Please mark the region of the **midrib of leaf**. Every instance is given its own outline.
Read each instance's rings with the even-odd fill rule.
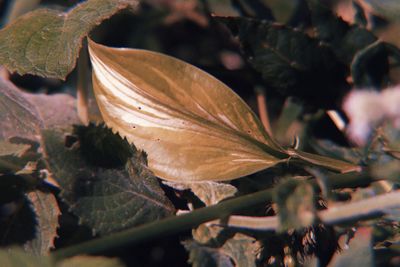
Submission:
[[[224,121],[212,116],[216,120],[214,121],[203,117],[186,109],[183,105],[180,108],[170,104],[161,101],[155,97],[136,86],[132,85],[138,89],[135,92],[142,95],[144,99],[150,99],[149,103],[145,104],[150,106],[150,102],[152,108],[168,115],[174,118],[178,118],[189,122],[197,127],[192,130],[195,132],[199,132],[202,130],[204,134],[211,135],[224,139],[229,139],[240,144],[244,139],[250,145],[263,150],[265,156],[265,152],[277,158],[287,158],[286,154],[281,152],[282,150],[265,131],[260,122],[256,122],[258,127],[264,138],[264,142],[258,141],[255,137],[251,136],[229,126]],[[128,80],[128,84],[122,79],[116,75],[115,75],[113,71],[108,70],[106,75],[112,75],[117,80],[129,88],[133,87]],[[174,85],[174,81],[161,72],[157,71],[168,83],[170,85]],[[96,56],[92,55],[91,57],[104,67],[103,68],[106,70],[111,68],[102,63]],[[193,103],[202,107],[202,110],[206,110],[188,94],[184,91],[181,92],[191,99]],[[133,109],[138,108],[121,99],[123,101]],[[152,66],[144,62],[141,63],[154,70]],[[249,110],[254,118],[257,118],[253,111]],[[183,128],[188,129],[188,123],[185,123]],[[244,101],[234,93],[238,98],[245,105]],[[109,95],[109,93],[103,91],[103,95]],[[122,132],[118,132],[126,137],[128,136]],[[140,100],[136,99],[134,100],[140,102]],[[252,154],[256,156],[261,154]],[[95,75],[93,79],[97,79]],[[104,117],[105,112],[102,112]],[[154,117],[153,113],[150,114]],[[246,153],[250,154],[247,150]],[[241,116],[240,119],[244,119]]]

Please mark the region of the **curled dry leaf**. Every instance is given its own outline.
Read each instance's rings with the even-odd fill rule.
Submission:
[[[281,147],[271,139],[256,116],[240,97],[224,84],[200,69],[177,59],[159,53],[136,49],[110,48],[89,41],[90,56],[93,67],[93,85],[96,98],[105,123],[140,148],[147,152],[149,166],[156,175],[166,180],[181,182],[200,181],[218,181],[235,179],[275,165],[288,157]]]

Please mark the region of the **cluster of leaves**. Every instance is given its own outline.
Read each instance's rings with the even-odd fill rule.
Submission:
[[[23,92],[12,83],[6,72],[0,80],[0,246],[0,261],[8,266],[124,266],[119,260],[105,257],[77,256],[64,259],[63,246],[77,247],[77,254],[107,251],[141,226],[158,227],[158,231],[141,232],[138,238],[153,238],[164,229],[176,232],[192,228],[192,236],[181,243],[189,253],[188,262],[194,266],[310,266],[395,265],[399,260],[399,159],[399,128],[387,120],[375,131],[366,147],[353,147],[343,132],[326,130],[326,111],[333,108],[339,111],[342,98],[352,87],[382,89],[397,82],[395,78],[400,52],[394,43],[382,41],[382,30],[374,21],[378,15],[392,24],[392,10],[372,0],[368,10],[364,1],[345,1],[353,15],[347,22],[334,12],[340,10],[336,4],[318,0],[298,1],[170,1],[88,0],[64,12],[54,9],[37,9],[19,17],[21,2],[17,0],[10,4],[9,23],[0,32],[0,65],[12,72],[42,76],[48,83],[50,78],[64,79],[68,85],[75,77],[71,74],[78,58],[79,101],[65,92],[52,95]],[[185,22],[209,35],[201,48],[216,44],[219,62],[208,49],[198,52],[210,58],[183,58],[214,73],[229,84],[239,79],[246,88],[266,87],[272,128],[269,133],[247,105],[225,85],[197,68],[167,56],[147,51],[113,49],[89,41],[93,73],[93,88],[101,114],[90,106],[95,100],[84,92],[91,87],[87,80],[87,54],[84,39],[96,26],[124,8],[126,17],[136,22],[130,45],[141,46],[180,56],[179,49],[170,51],[166,40],[155,41],[154,32],[144,36],[141,27],[167,31],[172,29],[185,30]],[[109,36],[122,22],[115,20],[92,35],[112,44]],[[41,1],[30,1],[21,6],[33,10]],[[76,111],[76,107],[87,111],[91,124]],[[93,248],[79,244],[88,239],[94,239]],[[222,65],[227,78],[211,67]],[[193,217],[183,215],[175,216],[177,207]],[[72,224],[77,230],[75,236],[67,233]],[[298,141],[294,147],[289,145],[294,135]],[[253,94],[234,88],[245,97]]]

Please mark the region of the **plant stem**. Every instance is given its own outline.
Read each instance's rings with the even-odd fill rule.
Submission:
[[[220,218],[226,217],[233,213],[258,204],[270,201],[272,197],[272,190],[268,189],[222,202],[216,205],[198,209],[186,214],[170,217],[120,232],[86,242],[70,247],[56,251],[52,255],[56,260],[84,253],[96,253],[104,251],[108,249],[122,246],[126,244],[133,244],[156,237],[164,236],[174,234],[194,227],[205,222]]]
[[[78,64],[77,68],[78,72],[77,91],[77,110],[78,116],[84,125],[88,125],[90,120],[89,118],[88,95],[88,79],[89,67],[88,62],[89,58],[88,57],[87,41],[86,38],[83,42],[82,48],[78,60]]]
[[[318,218],[325,224],[329,225],[344,224],[356,221],[374,218],[383,216],[391,210],[400,208],[400,190],[393,192],[341,205],[338,205],[322,211],[318,212]],[[279,220],[278,216],[251,217],[247,216],[230,216],[228,220],[222,224],[217,221],[214,223],[224,226],[233,227],[241,229],[246,229],[264,231],[276,231],[279,226]]]
[[[268,112],[266,99],[265,94],[265,89],[261,87],[257,87],[259,88],[256,88],[256,93],[258,108],[260,118],[263,125],[268,134],[269,134],[272,138],[273,134],[270,123]]]
[[[109,235],[55,251],[52,255],[55,260],[60,260],[64,258],[80,254],[100,253],[109,249],[120,247],[127,244],[135,244],[158,237],[175,234],[195,227],[203,223],[217,219],[225,218],[237,212],[258,204],[269,202],[272,199],[273,189],[265,190],[224,201],[215,205],[198,209],[186,214],[170,217]],[[335,175],[330,182],[331,188],[346,187],[355,187],[372,181],[372,179],[360,173],[347,173],[349,174]],[[318,190],[318,185],[314,179],[311,183]]]

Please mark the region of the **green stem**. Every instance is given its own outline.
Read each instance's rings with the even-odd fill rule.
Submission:
[[[170,235],[190,229],[208,221],[229,216],[231,214],[252,206],[262,203],[270,201],[272,197],[272,190],[268,189],[222,202],[216,205],[198,209],[186,214],[170,217],[120,232],[79,244],[78,245],[55,251],[52,255],[57,260],[83,253],[98,253],[113,248],[122,246],[128,244],[134,244],[152,238]]]
[[[195,227],[203,223],[217,219],[225,218],[230,215],[255,205],[271,201],[273,192],[273,188],[265,190],[224,201],[218,204],[198,209],[186,214],[170,217],[123,231],[78,244],[74,246],[69,247],[55,251],[52,255],[55,260],[59,260],[76,255],[81,254],[99,253],[111,249],[123,246],[127,244],[136,244],[143,241],[159,237],[175,234]],[[353,187],[357,186],[361,183],[371,182],[371,179],[359,173],[353,174],[335,175],[331,182],[331,188],[346,187]],[[317,188],[316,180],[310,182]]]

